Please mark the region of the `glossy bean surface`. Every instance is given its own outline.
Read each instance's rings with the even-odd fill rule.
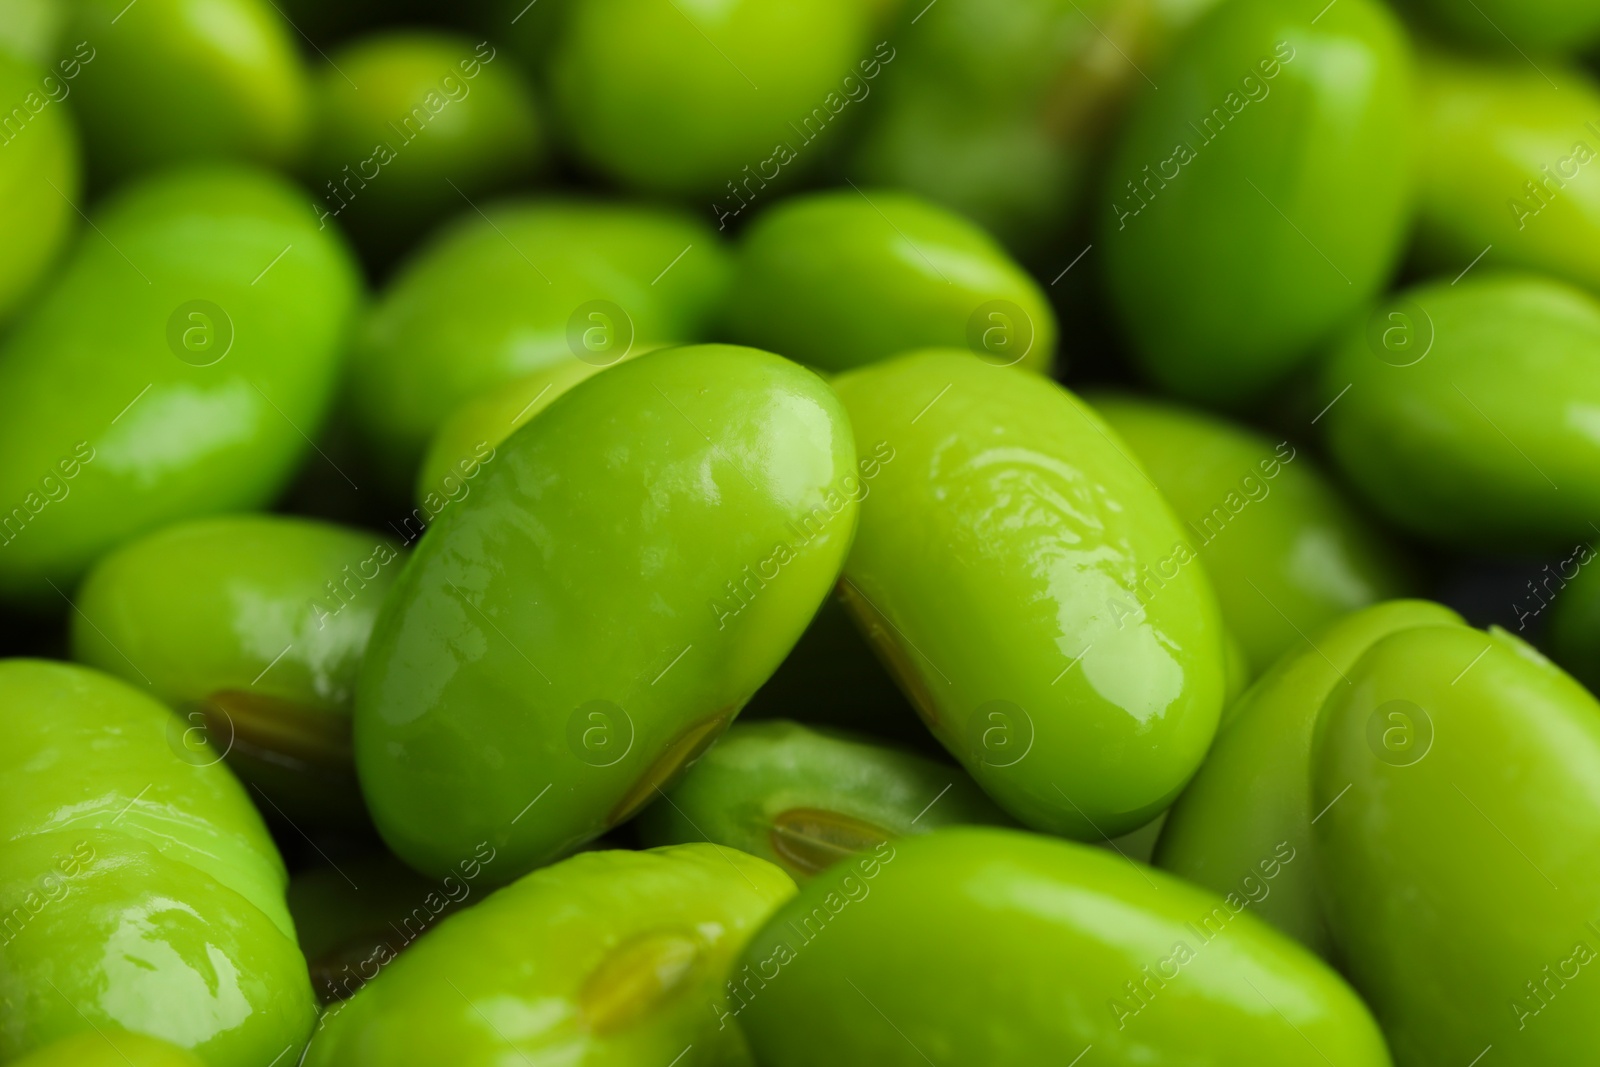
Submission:
[[[0,429],[0,594],[11,600],[57,600],[98,557],[126,540],[182,518],[264,506],[273,500],[306,455],[332,398],[361,282],[338,235],[318,229],[299,192],[266,173],[230,168],[175,170],[125,189],[102,207],[57,277],[0,344],[0,391],[17,412]]]
[[[788,652],[836,579],[854,530],[860,485],[848,419],[837,397],[811,372],[767,353],[730,346],[690,346],[643,355],[580,384],[508,439],[469,497],[446,514],[418,546],[380,614],[358,686],[354,742],[363,791],[381,833],[399,855],[424,873],[441,874],[484,839],[505,855],[489,876],[500,884],[565,854],[633,815],[717,737]]]
[[[933,350],[891,360],[835,379],[856,431],[857,451],[876,465],[841,590],[854,614],[940,741],[1008,812],[1034,829],[1091,839],[1118,835],[1146,823],[1173,799],[1203,758],[1217,724],[1224,687],[1223,635],[1215,597],[1175,516],[1114,434],[1087,405],[1050,380],[986,364],[968,353]]]
[[[1144,871],[1111,852],[1003,829],[951,828],[891,845],[819,875],[773,915],[746,948],[732,981],[739,992],[736,1015],[760,1062],[776,1067],[807,1065],[1035,1065],[1089,1054],[1110,1063],[1173,1062],[1289,1067],[1388,1067],[1383,1038],[1361,1000],[1331,969],[1248,913],[1248,906],[1219,899],[1160,872]]]

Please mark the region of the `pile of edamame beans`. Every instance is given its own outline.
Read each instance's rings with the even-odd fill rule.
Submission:
[[[1600,471],[1600,4],[1571,0],[0,0],[0,1064],[58,1067],[1576,1067],[1600,1058]]]

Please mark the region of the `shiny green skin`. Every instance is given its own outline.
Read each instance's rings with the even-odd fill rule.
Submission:
[[[80,168],[78,141],[67,108],[50,94],[70,93],[72,82],[63,80],[57,70],[38,67],[28,60],[0,51],[0,138],[0,247],[6,250],[0,258],[0,323],[10,319],[53,261],[74,229],[77,217],[72,205],[79,198]],[[18,125],[16,108],[26,121]]]
[[[1382,288],[1401,249],[1410,221],[1415,143],[1409,49],[1399,26],[1379,0],[1342,0],[1325,11],[1317,0],[1232,0],[1209,13],[1183,40],[1153,89],[1141,93],[1108,167],[1098,242],[1111,303],[1145,373],[1165,390],[1205,403],[1239,407],[1258,399],[1293,371],[1325,337]],[[1229,116],[1232,100],[1240,110],[1206,143],[1201,122],[1216,108]],[[1263,81],[1261,61],[1278,64],[1276,76]],[[1180,165],[1178,145],[1187,145],[1194,158]]]
[[[73,657],[134,684],[147,684],[158,699],[178,710],[217,751],[226,753],[237,773],[267,797],[265,808],[317,823],[360,825],[364,820],[350,749],[350,717],[360,663],[382,599],[402,566],[402,555],[389,540],[374,534],[299,518],[247,514],[196,520],[171,526],[129,544],[100,560],[79,589],[72,624]]]
[[[179,759],[175,745],[183,723],[139,689],[87,668],[35,660],[0,660],[0,707],[7,711],[6,745],[0,749],[0,898],[11,922],[0,966],[0,1060],[12,1059],[70,1034],[119,1027],[160,1037],[194,1051],[210,1067],[257,1067],[310,1034],[315,1004],[284,899],[285,869],[256,809],[226,767]]]
[[[1080,209],[1091,166],[1133,88],[1146,84],[1140,72],[1158,69],[1177,31],[1214,0],[1159,4],[1156,0],[1055,0],[943,0],[931,7],[913,3],[903,7],[896,55],[882,77],[869,82],[871,118],[865,121],[845,172],[858,181],[913,191],[975,219],[1013,249],[1036,253],[1053,247]]]
[[[359,678],[355,726],[357,769],[374,821],[392,849],[420,871],[439,875],[485,839],[505,855],[487,875],[499,884],[560,857],[629,817],[714,739],[787,654],[837,578],[855,528],[856,461],[844,408],[819,377],[789,362],[756,350],[708,345],[664,350],[629,361],[576,387],[504,442],[467,497],[433,524],[385,602]],[[809,540],[792,527],[819,508]]]
[[[885,841],[959,824],[1011,825],[1011,821],[962,771],[908,751],[887,745],[860,734],[809,727],[791,720],[738,723],[670,790],[641,815],[639,833],[646,844],[659,845],[711,840],[778,864],[799,882],[815,873],[819,862],[847,861]],[[840,817],[819,833],[790,845],[785,830],[808,830],[793,817],[802,812]]]
[[[1169,812],[1152,860],[1158,866],[1217,893],[1261,894],[1263,865],[1290,855],[1255,906],[1258,916],[1325,957],[1335,954],[1316,897],[1319,875],[1313,852],[1312,823],[1318,812],[1311,795],[1310,766],[1313,738],[1324,701],[1341,687],[1365,651],[1390,634],[1421,626],[1464,625],[1455,613],[1430,601],[1404,600],[1381,603],[1341,618],[1286,654],[1229,708],[1203,766]]]
[[[467,201],[508,186],[532,172],[545,154],[542,123],[531,89],[512,59],[489,43],[437,32],[390,30],[364,37],[335,52],[315,89],[316,128],[305,173],[319,212],[326,211],[357,236],[363,248],[386,254],[399,250],[436,222],[468,207]]]
[[[1552,567],[1558,581],[1552,587],[1546,584],[1549,575],[1541,573],[1539,585],[1547,589],[1552,601],[1546,644],[1552,657],[1566,670],[1592,691],[1600,690],[1600,568],[1590,567],[1598,555],[1592,547],[1586,546]],[[1575,565],[1579,567],[1577,575],[1567,574],[1567,568]],[[1542,602],[1542,597],[1538,597],[1529,604]]]
[[[419,505],[427,506],[429,496],[448,495],[453,484],[476,477],[475,462],[489,454],[514,431],[548,407],[567,390],[610,366],[573,359],[556,361],[528,375],[498,383],[459,406],[440,425],[427,449],[417,479],[414,496]],[[622,359],[643,353],[637,343]]]
[[[1055,355],[1056,321],[1048,300],[1037,284],[989,235],[963,217],[912,195],[874,189],[821,192],[792,198],[762,216],[744,236],[728,301],[726,329],[733,338],[830,371],[844,371],[921,347],[969,347],[971,334],[993,330],[982,353],[986,360],[1049,373]],[[982,308],[993,301],[1006,301],[1020,309],[1028,322],[1014,322],[1015,311],[992,320]]]
[[[765,1067],[927,1067],[1015,1067],[1070,1063],[1074,1055],[1105,1064],[1180,1064],[1205,1067],[1388,1067],[1383,1039],[1360,1000],[1330,968],[1246,912],[1161,872],[1144,869],[1106,851],[1019,832],[986,828],[952,828],[889,845],[881,856],[833,868],[806,885],[749,942],[738,975],[752,993],[737,1018]],[[1150,990],[1142,1007],[1126,986],[1144,981]],[[1186,963],[1175,962],[1179,944],[1188,948]]]
[[[589,852],[533,873],[440,924],[341,1007],[329,1011],[305,1061],[307,1067],[417,1067],[445,1063],[466,1067],[499,1067],[510,1062],[555,1062],[589,1067],[670,1064],[679,1055],[678,1067],[748,1063],[737,1028],[717,1026],[727,972],[745,943],[776,906],[793,895],[793,882],[777,867],[733,850],[703,843],[646,851]]]
[[[187,1051],[155,1038],[118,1031],[99,1033],[89,1031],[63,1039],[18,1060],[12,1061],[13,1067],[203,1067],[203,1061]]]
[[[1592,289],[1600,289],[1600,131],[1600,85],[1576,68],[1548,68],[1559,89],[1516,56],[1496,62],[1425,53],[1418,69],[1419,113],[1426,142],[1420,157],[1417,239],[1420,257],[1427,265],[1453,278],[1482,253],[1477,269],[1517,267],[1544,272]],[[1573,150],[1586,145],[1587,164]],[[1539,197],[1526,190],[1532,180]]]
[[[844,79],[874,52],[869,36],[871,11],[856,0],[719,0],[710,4],[664,4],[651,0],[586,0],[569,8],[548,67],[554,106],[571,149],[588,164],[626,187],[654,193],[715,198],[732,210],[743,200],[775,195],[764,186],[816,165],[835,139],[811,134],[817,143],[806,143],[804,121],[817,108],[829,120],[822,133],[850,116]],[[774,157],[781,144],[795,157],[784,164]]]
[[[88,41],[98,54],[79,76],[71,102],[84,136],[91,173],[100,184],[118,183],[139,172],[202,160],[238,159],[275,167],[294,163],[306,147],[311,115],[311,87],[298,50],[298,35],[269,0],[141,0],[130,8],[124,0],[73,0],[63,39],[69,42]]]
[[[271,176],[251,171],[207,168],[170,173],[130,188],[104,207],[59,276],[0,346],[0,390],[13,416],[0,421],[0,520],[31,516],[0,539],[0,598],[55,600],[91,563],[122,542],[183,518],[261,506],[272,500],[307,453],[330,401],[360,283],[345,248],[331,229],[319,233],[301,195]],[[177,357],[166,336],[177,312],[196,298],[220,306],[233,325],[233,347],[216,362],[199,367]],[[224,335],[219,323],[191,338],[210,360]]]
[[[1600,437],[1593,429],[1594,412],[1600,405],[1600,301],[1578,289],[1541,276],[1474,273],[1456,282],[1439,280],[1396,295],[1371,314],[1372,323],[1390,322],[1393,339],[1409,338],[1404,354],[1388,358],[1405,363],[1431,337],[1432,345],[1419,360],[1400,367],[1376,355],[1367,323],[1357,323],[1321,370],[1321,389],[1329,399],[1348,386],[1349,390],[1320,420],[1334,464],[1375,510],[1400,527],[1428,540],[1457,547],[1535,550],[1564,548],[1595,533],[1590,524],[1600,512]]]
[[[635,346],[703,340],[723,296],[729,269],[727,257],[708,225],[675,212],[639,206],[550,200],[485,204],[483,217],[471,210],[425,245],[399,272],[369,316],[353,354],[347,402],[373,453],[391,469],[397,489],[408,490],[431,436],[452,411],[489,388],[557,364],[581,362],[567,343],[568,322],[588,301],[607,300],[623,308],[632,323]]]
[[[1094,841],[1144,825],[1171,801],[1199,765],[1216,727],[1224,690],[1223,629],[1214,596],[1169,507],[1099,417],[1067,390],[1038,376],[1007,372],[961,352],[933,349],[843,375],[834,382],[849,411],[861,456],[894,453],[871,482],[842,589],[863,629],[940,740],[1002,807],[1029,827]]]
[[[1600,9],[1586,0],[1477,0],[1465,5],[1449,0],[1408,0],[1399,6],[1415,9],[1420,19],[1467,44],[1503,52],[1509,57],[1518,54],[1578,50],[1600,39]]]
[[[1350,788],[1315,827],[1327,919],[1352,981],[1373,1007],[1400,1067],[1437,1067],[1468,1063],[1492,1043],[1495,1061],[1513,1067],[1578,1062],[1600,1043],[1600,984],[1584,980],[1600,952],[1600,704],[1570,678],[1510,633],[1454,628],[1412,628],[1375,644],[1325,706],[1313,757],[1313,795],[1319,807]],[[1395,699],[1409,702],[1432,722],[1432,747],[1409,766],[1379,759],[1369,737],[1373,718]]]
[[[1308,634],[1347,612],[1405,593],[1408,584],[1398,558],[1316,467],[1303,448],[1269,438],[1231,422],[1175,405],[1110,394],[1087,398],[1129,447],[1186,525],[1214,587],[1228,628],[1241,640],[1252,672],[1259,674]]]

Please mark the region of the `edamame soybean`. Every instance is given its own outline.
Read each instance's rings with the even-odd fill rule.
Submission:
[[[0,707],[5,710],[8,744],[0,749],[0,774],[8,784],[0,800],[0,893],[8,918],[0,984],[6,991],[6,1025],[0,1028],[0,1059],[9,1061],[66,1036],[120,1027],[157,1037],[192,1050],[210,1067],[257,1067],[307,1038],[315,1018],[314,1001],[284,899],[285,869],[257,811],[226,767],[179,757],[183,721],[136,688],[88,668],[33,660],[0,660]]]
[[[303,458],[330,402],[361,281],[337,234],[318,230],[301,194],[265,173],[229,168],[199,168],[170,172],[122,191],[100,211],[60,274],[0,346],[0,389],[15,413],[0,428],[0,596],[15,600],[56,602],[98,557],[129,539],[183,518],[263,506],[274,498]]]
[[[1387,299],[1347,333],[1320,373],[1324,396],[1347,392],[1321,420],[1329,451],[1344,475],[1381,515],[1412,533],[1442,545],[1533,551],[1566,547],[1594,533],[1591,523],[1600,512],[1600,439],[1589,432],[1586,414],[1600,404],[1600,302],[1585,292],[1543,276],[1481,272],[1454,281],[1436,280]]]
[[[590,165],[628,187],[653,193],[714,198],[732,205],[775,195],[766,189],[816,165],[840,140],[834,127],[850,102],[847,79],[872,54],[867,6],[847,0],[728,0],[714,8],[665,6],[650,0],[586,0],[565,11],[547,63],[555,106],[571,148]]]
[[[270,166],[286,166],[297,162],[304,151],[311,121],[311,88],[290,27],[271,0],[144,0],[130,7],[124,0],[72,0],[64,39],[87,42],[96,54],[77,81],[72,108],[82,124],[92,176],[103,186],[164,167],[210,160],[240,160]]]
[[[354,351],[347,395],[352,416],[398,492],[409,489],[430,437],[455,408],[494,386],[562,363],[612,364],[637,347],[704,340],[728,282],[728,258],[710,227],[672,210],[622,204],[521,200],[484,205],[483,215],[470,211],[419,249],[400,270],[367,319]]]
[[[446,1062],[464,1067],[493,1067],[516,1057],[596,1067],[678,1062],[679,1067],[728,1067],[750,1063],[740,1031],[726,1024],[726,974],[741,948],[775,906],[794,894],[793,882],[772,864],[718,845],[693,844],[643,851],[588,852],[527,875],[482,902],[447,919],[347,1001],[329,1010],[309,1050],[306,1067],[420,1067]]]
[[[1290,650],[1228,709],[1205,763],[1168,814],[1154,853],[1156,865],[1219,894],[1253,899],[1257,915],[1326,958],[1335,955],[1318,902],[1312,831],[1317,812],[1310,792],[1310,763],[1313,740],[1324,701],[1343,684],[1367,649],[1389,634],[1421,626],[1465,625],[1453,611],[1426,601],[1391,601],[1354,612],[1313,633],[1300,647]],[[1263,877],[1270,869],[1277,872],[1263,891]]]
[[[1158,3],[1147,0],[1098,0],[1080,5],[1060,0],[1033,0],[996,4],[981,0],[942,0],[935,6],[906,5],[898,39],[910,42],[884,70],[881,82],[865,70],[870,115],[851,152],[848,173],[857,181],[913,191],[966,215],[1030,258],[1059,251],[1064,229],[1076,219],[1104,141],[1133,87],[1144,84],[1140,71],[1157,68],[1177,31],[1213,2]]]
[[[1288,648],[1300,645],[1301,634],[1316,630],[1344,613],[1405,592],[1408,577],[1394,552],[1324,477],[1302,447],[1285,439],[1278,441],[1214,417],[1172,405],[1112,394],[1088,399],[1130,448],[1183,521],[1216,591],[1228,628],[1242,640],[1252,673],[1261,673]]]
[[[787,720],[734,724],[733,728],[670,790],[641,816],[641,837],[648,845],[710,840],[767,859],[799,881],[893,839],[956,824],[1012,824],[962,771],[853,733],[809,727]]]
[[[458,407],[441,423],[430,443],[418,474],[415,497],[419,505],[427,506],[429,495],[448,494],[452,485],[475,477],[480,464],[491,461],[499,444],[571,388],[615,363],[599,360],[558,360],[526,376],[496,384]],[[637,345],[618,356],[616,362],[642,353],[653,346]],[[590,326],[590,330],[606,328]]]
[[[836,395],[814,374],[768,353],[729,346],[692,346],[650,353],[582,382],[505,441],[469,496],[443,515],[420,544],[384,605],[363,665],[355,719],[356,760],[368,806],[389,846],[420,871],[439,876],[481,840],[504,856],[487,875],[499,884],[560,857],[633,815],[716,738],[792,647],[837,577],[853,533],[861,485],[847,417]]]
[[[1056,327],[1053,312],[1038,285],[981,229],[960,216],[914,196],[880,189],[795,196],[759,219],[743,237],[728,305],[727,328],[735,339],[829,371],[843,371],[923,346],[969,347],[989,362],[1049,373],[1055,355]]]
[[[1168,805],[1199,765],[1217,725],[1224,688],[1224,637],[1214,595],[1176,518],[1124,446],[1089,407],[1052,381],[995,367],[960,351],[930,349],[842,375],[834,384],[850,413],[859,453],[879,459],[841,588],[855,616],[940,741],[1004,809],[1031,828],[1094,840],[1137,829]]]
[[[1275,387],[1384,285],[1402,248],[1411,209],[1415,147],[1410,55],[1401,27],[1379,0],[1343,0],[1329,9],[1314,0],[1235,0],[1217,7],[1184,38],[1160,78],[1165,90],[1142,92],[1109,163],[1099,240],[1112,305],[1146,374],[1168,391],[1208,404],[1243,406]]]
[[[78,58],[61,59],[62,71],[46,70],[21,57],[0,50],[0,247],[7,249],[0,261],[0,323],[14,317],[22,301],[39,283],[71,235],[76,217],[71,205],[78,198],[81,179],[78,140],[63,101],[70,95],[71,83],[61,79],[66,70],[82,69]]]
[[[943,1067],[1032,1067],[1088,1054],[1108,1063],[1225,1063],[1246,1067],[1389,1067],[1383,1039],[1363,1003],[1333,970],[1240,907],[1100,849],[1002,829],[955,827],[900,841],[820,874],[775,913],[748,944],[733,977],[735,1015],[760,1063],[773,1067],[924,1067],[934,1055]]]
[[[186,718],[185,740],[210,742],[187,753],[198,762],[227,757],[232,768],[264,796],[266,810],[313,823],[360,827],[366,822],[351,756],[350,717],[361,659],[382,599],[402,565],[401,552],[382,536],[303,519],[260,515],[205,519],[173,525],[123,547],[100,561],[79,590],[72,634],[74,658],[150,690]]]
[[[1453,278],[1476,261],[1478,269],[1526,268],[1547,273],[1593,290],[1600,289],[1600,89],[1589,76],[1574,68],[1551,70],[1560,88],[1515,57],[1497,61],[1425,52],[1419,67],[1419,108],[1424,136],[1418,199],[1418,252],[1424,263]]]
[[[395,29],[360,38],[338,50],[316,84],[316,127],[306,172],[320,221],[337,221],[357,236],[363,248],[382,258],[393,255],[442,218],[466,208],[471,201],[528,176],[544,156],[542,121],[526,78],[493,43],[442,33]]]
[[[1600,984],[1583,980],[1600,953],[1600,808],[1594,785],[1600,774],[1600,703],[1521,640],[1495,627],[1485,633],[1460,626],[1412,628],[1390,635],[1373,646],[1327,700],[1312,756],[1312,803],[1326,811],[1314,828],[1326,918],[1344,969],[1382,1024],[1398,1067],[1438,1067],[1470,1061],[1487,1047],[1508,1067],[1543,1067],[1600,1044]]]

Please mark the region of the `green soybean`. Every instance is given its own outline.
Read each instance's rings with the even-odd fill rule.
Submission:
[[[1312,759],[1312,803],[1327,810],[1314,827],[1326,917],[1346,973],[1373,1007],[1399,1067],[1443,1067],[1489,1053],[1512,1067],[1564,1062],[1600,1041],[1600,984],[1583,980],[1600,955],[1600,844],[1600,703],[1521,640],[1495,628],[1486,633],[1463,627],[1420,627],[1393,634],[1374,645],[1327,700]]]
[[[414,494],[417,503],[431,510],[429,497],[451,496],[454,485],[475,478],[481,463],[491,461],[498,445],[572,387],[612,365],[609,361],[559,360],[527,375],[496,384],[458,407],[438,426],[420,467]],[[651,346],[637,345],[618,357],[617,361],[638,355]]]
[[[363,665],[355,721],[356,763],[373,818],[391,848],[417,869],[436,876],[485,839],[506,856],[489,874],[498,884],[559,857],[633,815],[716,738],[792,647],[837,577],[854,530],[860,483],[846,415],[837,398],[816,375],[770,354],[729,346],[691,346],[642,355],[578,385],[505,441],[469,496],[445,514],[422,541],[384,605]]]
[[[212,750],[224,753],[237,773],[262,793],[267,806],[296,819],[350,826],[366,822],[351,757],[350,716],[361,659],[382,599],[401,566],[401,552],[381,536],[303,519],[262,515],[221,517],[176,524],[129,544],[100,560],[80,588],[72,629],[73,657],[136,685],[143,684],[186,719],[189,739],[210,741],[194,758],[212,759]]]
[[[815,165],[839,138],[832,130],[852,101],[844,79],[873,57],[866,6],[849,0],[732,0],[714,7],[660,5],[649,0],[591,0],[569,6],[547,61],[554,102],[567,141],[585,162],[628,187],[672,195],[716,197],[732,210],[734,204],[775,195],[766,188]]]
[[[1496,61],[1427,53],[1419,66],[1420,114],[1424,136],[1420,161],[1417,238],[1421,261],[1453,277],[1475,263],[1478,269],[1516,267],[1545,272],[1592,289],[1600,288],[1600,101],[1600,89],[1591,78],[1573,68],[1551,70],[1560,88],[1516,58]]]
[[[853,190],[794,197],[761,217],[744,236],[728,301],[727,328],[733,338],[830,371],[842,371],[921,347],[968,347],[995,365],[1016,364],[1048,374],[1055,355],[1056,325],[1048,300],[1035,282],[987,234],[966,219],[914,196],[894,192]]]
[[[311,93],[292,30],[271,0],[142,0],[131,7],[122,0],[75,0],[67,6],[66,40],[87,42],[96,53],[78,81],[72,107],[83,128],[91,172],[100,184],[119,182],[135,174],[177,164],[204,160],[235,159],[281,167],[298,161],[309,133]]]
[[[1168,805],[1199,764],[1216,728],[1224,687],[1224,638],[1214,595],[1172,510],[1096,413],[1052,381],[991,366],[961,351],[918,352],[843,375],[834,384],[850,412],[859,454],[875,460],[842,590],[853,613],[939,740],[1003,808],[1031,828],[1094,840],[1135,830]]]
[[[745,949],[733,978],[735,1015],[760,1063],[775,1067],[810,1065],[923,1067],[934,1058],[945,1067],[1017,1067],[1097,1056],[1103,1063],[1227,1063],[1247,1067],[1389,1067],[1383,1039],[1359,998],[1331,969],[1239,907],[1106,851],[1019,832],[986,828],[950,828],[885,846],[876,854],[826,870],[777,911]]]
[[[846,171],[858,180],[913,191],[973,218],[1013,248],[1035,256],[1054,247],[1080,210],[1098,156],[1133,87],[1145,84],[1143,71],[1158,69],[1175,33],[1214,1],[1158,4],[1149,0],[1030,0],[996,5],[985,0],[944,0],[933,6],[905,5],[896,39],[908,43],[887,62],[861,71],[862,94],[875,94]]]
[[[726,255],[709,227],[673,211],[639,206],[557,201],[508,201],[466,214],[417,251],[390,284],[368,318],[353,354],[347,401],[355,421],[401,492],[409,488],[430,438],[451,411],[495,385],[561,364],[580,362],[601,366],[618,361],[634,347],[703,340],[724,293],[729,268]]]
[[[1184,523],[1217,593],[1227,625],[1242,643],[1252,672],[1259,673],[1311,631],[1350,611],[1405,592],[1405,573],[1395,555],[1296,445],[1286,440],[1276,441],[1227,421],[1177,406],[1110,394],[1088,399],[1130,448]]]
[[[316,128],[306,174],[319,198],[318,217],[334,219],[357,235],[363,247],[381,256],[391,255],[442,218],[464,209],[472,199],[498,190],[531,173],[544,155],[542,122],[529,85],[512,61],[491,43],[435,32],[388,30],[352,41],[335,53],[316,86]]]
[[[11,318],[22,301],[39,282],[71,234],[77,217],[72,206],[79,194],[80,168],[78,142],[64,102],[72,88],[65,71],[82,67],[76,58],[63,59],[61,74],[37,66],[23,58],[0,51],[0,206],[0,247],[7,249],[0,261],[0,323]]]
[[[708,840],[775,862],[798,881],[898,837],[930,832],[942,826],[971,823],[1007,825],[1010,821],[961,770],[856,734],[808,727],[789,720],[736,724],[663,798],[645,811],[640,822],[641,838],[651,846]]]
[[[91,1031],[65,1038],[20,1059],[11,1061],[16,1067],[202,1067],[203,1061],[186,1051],[160,1039],[118,1031],[96,1033]]]
[[[1145,373],[1165,389],[1207,403],[1239,405],[1258,399],[1308,357],[1319,343],[1384,285],[1409,226],[1414,148],[1410,59],[1402,30],[1380,2],[1345,0],[1326,10],[1313,0],[1239,0],[1218,6],[1183,39],[1155,88],[1140,95],[1110,161],[1099,240],[1112,305]]]
[[[754,857],[707,843],[644,851],[589,852],[530,874],[477,905],[447,919],[344,1004],[330,1009],[306,1059],[307,1067],[409,1067],[446,1062],[464,1067],[490,1067],[514,1059],[616,1067],[677,1061],[680,1067],[749,1064],[740,1031],[726,1024],[726,973],[745,943],[775,906],[794,894],[793,882],[778,868]]]
[[[1314,633],[1303,645],[1289,651],[1229,707],[1205,763],[1168,814],[1154,853],[1155,864],[1219,894],[1252,899],[1257,915],[1320,954],[1331,958],[1334,952],[1317,899],[1318,876],[1313,847],[1313,820],[1319,816],[1309,788],[1312,744],[1324,700],[1344,684],[1364,652],[1389,634],[1420,626],[1463,625],[1456,613],[1427,601],[1391,601],[1354,612]],[[1262,877],[1270,870],[1278,872],[1269,883]]]
[[[0,706],[5,709],[8,744],[0,749],[0,775],[8,785],[0,799],[0,894],[8,916],[6,952],[0,958],[0,985],[7,989],[6,1026],[0,1029],[0,1058],[9,1061],[65,1036],[122,1027],[194,1050],[209,1067],[257,1067],[304,1041],[314,1021],[314,1002],[284,899],[285,869],[257,811],[225,766],[181,758],[183,721],[138,689],[88,668],[29,660],[0,661]]]
[[[360,283],[347,251],[332,231],[319,232],[301,196],[274,177],[246,170],[204,168],[172,172],[127,189],[103,207],[61,273],[0,346],[0,389],[15,413],[0,428],[0,596],[55,600],[97,557],[132,537],[186,517],[261,506],[273,499],[306,453],[329,404]]]
[[[1321,388],[1329,400],[1344,391],[1322,419],[1328,449],[1342,473],[1381,515],[1417,536],[1452,546],[1533,550],[1564,547],[1593,534],[1591,523],[1600,510],[1600,484],[1592,475],[1600,465],[1600,439],[1589,430],[1588,415],[1600,402],[1600,301],[1566,284],[1538,276],[1485,273],[1425,284],[1387,299],[1341,341],[1321,372]]]

